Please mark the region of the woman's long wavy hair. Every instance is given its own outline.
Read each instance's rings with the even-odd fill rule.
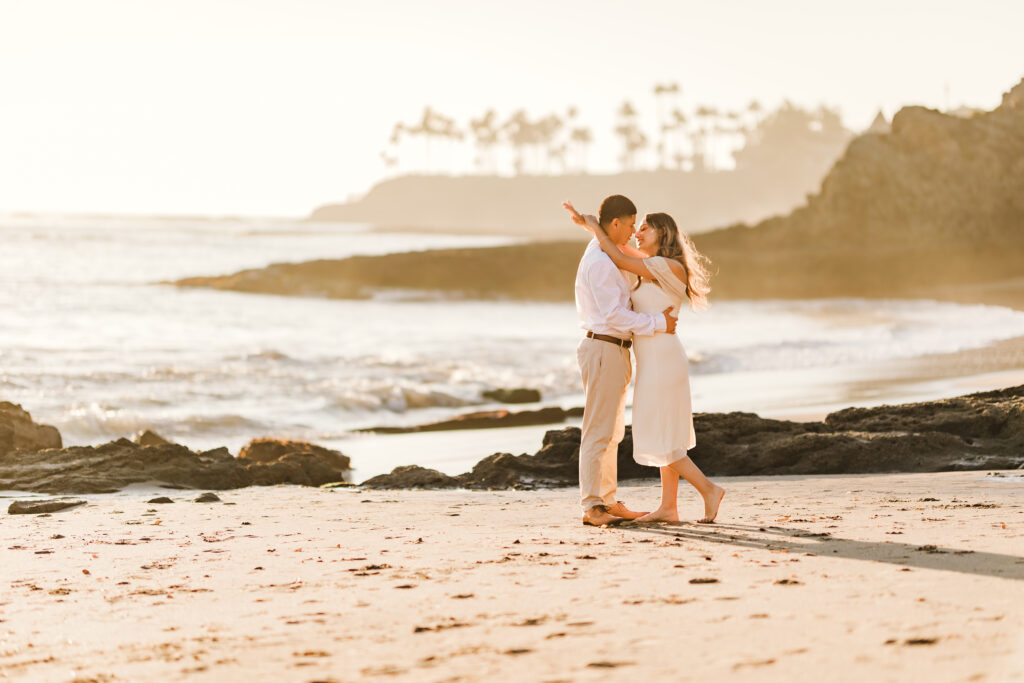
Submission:
[[[691,310],[697,311],[709,307],[708,299],[710,274],[709,269],[710,261],[696,249],[691,239],[679,230],[673,218],[665,213],[652,213],[645,216],[644,222],[657,232],[659,246],[657,255],[675,260],[683,266],[685,274],[686,293]]]

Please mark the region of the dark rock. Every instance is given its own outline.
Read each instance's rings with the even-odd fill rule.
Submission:
[[[175,502],[168,497],[162,496],[160,497],[154,498],[147,501],[147,503],[152,504],[171,504]]]
[[[535,389],[525,388],[500,388],[486,391],[481,394],[484,398],[503,403],[526,403],[539,402],[541,399],[541,392]]]
[[[86,504],[86,501],[78,499],[51,499],[47,500],[17,501],[10,504],[8,510],[8,514],[33,514],[50,513],[77,506]]]
[[[194,499],[193,502],[198,503],[206,503],[221,502],[221,499],[215,494],[211,492],[206,492],[201,494]]]
[[[0,402],[0,456],[15,450],[31,452],[52,448],[60,448],[62,445],[61,436],[54,426],[37,424],[32,421],[30,414],[18,405],[7,402]]]
[[[396,467],[390,474],[376,476],[362,483],[362,487],[381,489],[403,489],[426,488],[430,489],[453,488],[460,486],[458,480],[436,470],[424,468],[416,465]]]
[[[216,456],[196,454],[180,444],[143,447],[124,438],[96,447],[74,447],[33,452],[16,451],[0,457],[0,488],[58,493],[96,493],[116,491],[130,484],[156,481],[193,488],[212,489],[236,488],[251,485],[251,478],[244,465],[226,453]]]
[[[248,486],[289,483],[311,485],[342,481],[349,470],[349,458],[335,451],[302,442],[254,441],[236,459],[225,447],[197,453],[177,444],[142,446],[125,438],[96,447],[77,447],[31,451],[18,450],[0,454],[0,489],[35,491],[47,493],[103,493],[117,491],[131,484],[156,481],[177,488],[224,490]]]
[[[152,446],[165,445],[171,443],[153,431],[147,429],[147,430],[138,433],[132,440],[135,443],[142,446]]]
[[[387,434],[393,434],[470,429],[481,429],[550,424],[561,422],[570,417],[581,415],[582,409],[565,410],[559,407],[548,407],[537,410],[514,412],[504,410],[476,412],[458,416],[449,420],[409,427],[390,427],[386,426],[363,429],[357,431]]]
[[[350,470],[350,459],[339,452],[304,442],[257,439],[245,446],[239,454],[238,459],[243,462],[255,485],[295,484],[310,486],[318,486],[328,483],[344,481],[346,473]]]
[[[936,401],[865,409],[849,409],[830,414],[823,422],[802,423],[762,418],[750,413],[696,414],[697,446],[688,453],[708,476],[823,474],[1015,469],[1024,468],[1024,386]],[[453,479],[465,488],[527,488],[575,485],[578,481],[580,428],[568,427],[546,432],[540,450],[532,455],[493,454],[479,461],[471,471]],[[658,469],[638,465],[632,458],[632,433],[629,427],[617,453],[619,479],[658,477]],[[377,478],[402,489],[401,478]],[[416,487],[431,487],[428,479],[420,479]]]

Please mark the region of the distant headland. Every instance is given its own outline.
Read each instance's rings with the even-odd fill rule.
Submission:
[[[962,116],[909,106],[896,114],[889,129],[872,130],[854,139],[807,202],[787,215],[699,234],[696,243],[714,262],[713,297],[749,299],[845,297],[933,299],[1024,307],[1024,80],[1007,93],[996,110]],[[572,280],[583,234],[568,226],[543,233],[550,239],[574,238],[578,241],[473,249],[460,249],[277,265],[227,276],[191,278],[176,284],[257,292],[349,298],[369,297],[388,290],[431,292],[462,298],[572,299]],[[521,178],[503,181],[521,188],[532,187],[551,204],[542,207],[524,202],[519,215],[523,225],[542,225],[543,215],[567,225],[557,203],[574,178]],[[457,199],[441,192],[445,179],[394,180],[379,192],[395,192],[405,181],[422,190],[435,182],[439,192],[389,209],[411,226],[418,216],[434,215],[423,207],[457,207]],[[724,202],[726,184],[740,182],[738,170],[724,180],[725,173],[691,177],[691,182],[716,184]],[[665,193],[661,201],[670,202],[669,185],[659,186],[653,180],[670,178],[673,172],[650,173],[646,187]],[[693,211],[716,203],[680,192]],[[502,211],[496,210],[488,229],[510,229]],[[448,184],[461,183],[500,186],[497,180],[467,179]],[[632,193],[642,207],[650,198],[618,185],[614,189]],[[593,197],[569,194],[583,206],[592,206]],[[379,202],[371,192],[362,208]],[[692,211],[684,224],[701,222]],[[320,217],[345,215],[323,211]],[[707,208],[704,217],[723,208]],[[517,206],[518,196],[504,201]],[[600,186],[597,195],[613,189]]]

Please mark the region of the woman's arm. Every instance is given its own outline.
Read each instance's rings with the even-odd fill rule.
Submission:
[[[570,202],[564,202],[563,207],[570,212],[573,222],[588,230],[597,238],[602,249],[619,269],[628,271],[643,277],[652,278],[651,274],[643,262],[647,255],[643,252],[628,245],[619,246],[614,243],[604,230],[595,217],[589,215],[585,216],[581,215]]]

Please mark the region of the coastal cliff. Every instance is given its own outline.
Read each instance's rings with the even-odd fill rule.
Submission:
[[[1005,95],[999,108],[964,118],[917,107],[904,108],[894,117],[891,133],[868,132],[854,140],[807,203],[786,216],[767,219],[753,226],[740,225],[697,235],[694,242],[713,261],[713,299],[815,298],[826,297],[927,298],[961,302],[999,304],[1024,308],[1024,106],[1024,80]],[[483,299],[571,300],[573,275],[585,235],[576,232],[577,240],[505,247],[448,250],[279,265],[224,276],[189,278],[175,284],[254,292],[351,298],[368,297],[387,290]],[[559,197],[551,197],[557,215]]]

